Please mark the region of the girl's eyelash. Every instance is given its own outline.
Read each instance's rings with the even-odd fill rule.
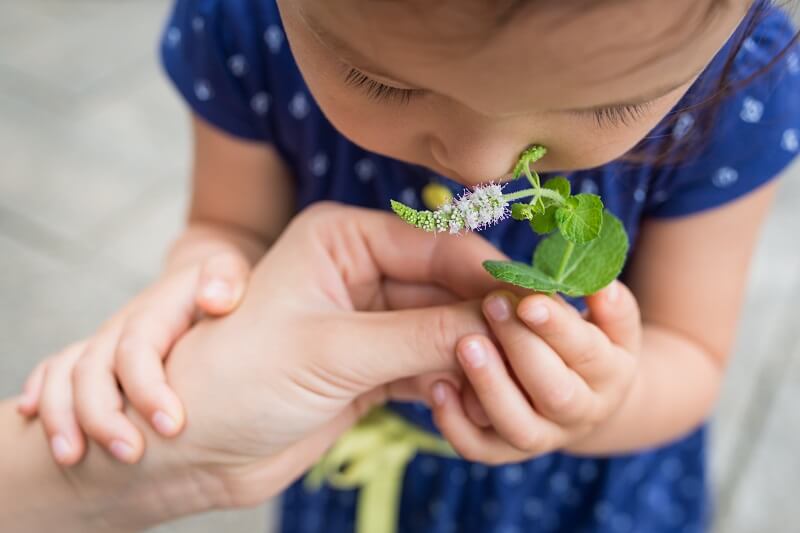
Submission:
[[[626,126],[642,117],[648,110],[650,106],[649,102],[643,103],[629,104],[599,108],[586,111],[578,111],[582,114],[592,114],[598,127],[611,127]]]
[[[372,99],[378,101],[388,101],[403,104],[408,104],[412,98],[420,92],[419,90],[405,89],[390,86],[373,79],[354,67],[349,67],[344,79],[346,85],[361,89]],[[613,106],[584,111],[576,111],[581,115],[590,114],[599,127],[611,127],[626,126],[642,117],[650,106],[649,102],[642,103]]]
[[[408,104],[412,97],[417,94],[419,90],[397,88],[384,84],[373,79],[355,68],[350,67],[344,79],[346,85],[362,89],[367,95],[371,99],[378,101],[388,101],[403,104]]]

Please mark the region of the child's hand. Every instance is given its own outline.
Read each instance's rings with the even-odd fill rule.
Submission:
[[[589,314],[585,320],[573,307],[561,300],[543,295],[532,295],[521,300],[509,292],[494,292],[484,302],[483,311],[502,351],[486,336],[474,335],[463,338],[457,347],[459,360],[471,385],[460,398],[452,386],[441,381],[432,388],[432,403],[436,422],[443,434],[460,454],[467,459],[490,463],[516,462],[569,446],[583,439],[614,414],[625,398],[635,378],[642,331],[638,306],[632,294],[622,283],[614,282],[604,290],[586,298]]]
[[[123,413],[123,391],[126,400],[164,436],[176,436],[184,425],[184,414],[181,402],[166,382],[163,362],[175,341],[189,329],[199,314],[224,315],[236,308],[243,294],[250,267],[244,256],[229,252],[212,256],[198,265],[167,275],[140,295],[107,322],[89,339],[71,346],[58,356],[53,356],[41,362],[28,377],[18,407],[23,415],[40,417],[49,439],[54,457],[60,464],[71,465],[80,460],[85,451],[84,433],[104,446],[119,460],[130,463],[138,461],[144,450],[142,434]],[[99,398],[114,398],[110,403]]]

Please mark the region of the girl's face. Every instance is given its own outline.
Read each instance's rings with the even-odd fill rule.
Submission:
[[[640,141],[673,107],[733,31],[751,2],[744,0],[630,0],[597,2],[570,0],[547,1],[441,0],[278,0],[291,48],[308,86],[329,120],[348,138],[368,150],[424,166],[469,186],[507,176],[521,151],[534,142],[549,147],[549,153],[536,167],[543,171],[591,168],[618,158]]]

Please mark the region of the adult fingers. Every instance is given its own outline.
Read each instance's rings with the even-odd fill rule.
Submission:
[[[450,291],[434,284],[400,282],[389,279],[384,281],[382,290],[384,297],[385,308],[392,310],[410,309],[450,304],[460,299]]]
[[[315,332],[315,336],[325,335],[323,343],[329,356],[321,364],[331,367],[326,370],[335,376],[349,376],[346,382],[353,383],[354,392],[362,392],[377,386],[404,378],[434,372],[460,370],[455,357],[455,348],[459,339],[467,334],[487,332],[487,327],[480,313],[479,302],[469,301],[450,305],[397,311],[379,312],[341,313],[327,318],[323,333],[321,327]]]
[[[501,285],[482,268],[482,261],[489,259],[502,259],[506,257],[481,236],[473,234],[455,236],[446,234],[433,235],[412,227],[391,213],[369,209],[346,207],[323,202],[304,212],[304,221],[313,225],[313,234],[324,242],[344,279],[363,279],[365,275],[380,275],[400,281],[418,283],[436,283],[464,299],[478,297]],[[296,225],[293,231],[300,229],[302,225]]]

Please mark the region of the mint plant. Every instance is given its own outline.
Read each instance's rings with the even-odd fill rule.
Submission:
[[[419,211],[392,199],[391,204],[393,211],[406,222],[426,231],[458,234],[464,231],[483,229],[510,216],[517,221],[527,221],[534,232],[547,236],[536,246],[531,264],[513,261],[485,261],[482,266],[496,279],[539,292],[551,294],[558,292],[570,296],[582,296],[595,293],[610,283],[620,274],[626,258],[629,245],[627,235],[621,221],[605,209],[600,196],[586,193],[572,194],[570,182],[565,177],[555,177],[542,184],[539,175],[530,166],[544,156],[547,149],[535,144],[523,152],[512,172],[513,179],[525,177],[532,187],[509,194],[503,194],[501,185],[493,184],[478,187],[434,211]]]

